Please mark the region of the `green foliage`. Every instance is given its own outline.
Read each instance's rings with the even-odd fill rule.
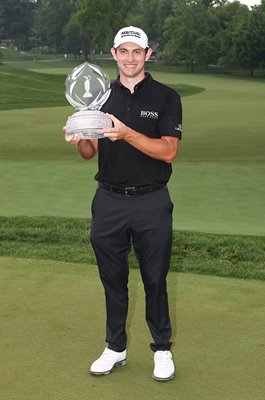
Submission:
[[[257,8],[247,15],[249,16],[242,21],[241,21],[234,35],[234,47],[236,59],[239,65],[247,67],[250,71],[252,76],[254,72],[254,69],[258,68],[265,59],[265,12],[262,12],[261,8]]]
[[[160,58],[167,62],[184,65],[192,70],[199,66],[217,65],[218,64],[248,68],[253,75],[254,70],[265,65],[264,38],[264,21],[265,9],[264,0],[257,6],[251,9],[237,1],[231,2],[224,0],[198,0],[194,1],[186,0],[134,0],[130,1],[122,0],[49,0],[36,1],[28,0],[3,0],[0,4],[0,39],[6,39],[19,49],[25,50],[33,47],[54,48],[56,52],[71,53],[77,56],[82,52],[87,60],[90,53],[91,61],[95,62],[95,53],[103,51],[107,52],[112,45],[113,37],[122,26],[129,25],[141,26],[147,33],[155,56]]]
[[[77,263],[84,262],[91,264],[96,264],[95,256],[89,241],[90,221],[85,219],[50,217],[0,217],[0,255],[28,258],[35,258],[65,261]],[[204,274],[265,280],[265,241],[264,237],[227,235],[220,235],[174,231],[171,270]],[[135,258],[131,253],[130,262],[131,267],[139,267]]]
[[[37,2],[26,0],[2,0],[0,6],[0,23],[1,27],[0,32],[0,38],[5,39],[12,39],[13,43],[17,48],[19,50],[25,50],[30,48],[31,46],[32,30],[33,26],[32,24],[34,11],[37,6]]]
[[[183,0],[174,3],[172,14],[167,17],[165,21],[165,36],[167,40],[164,48],[163,55],[166,60],[183,62],[193,71],[198,66],[202,65],[207,66],[212,63],[217,63],[219,57],[220,27],[220,23],[217,15],[215,9],[206,5],[204,1],[190,2]]]
[[[220,36],[220,53],[221,55],[219,61],[221,64],[232,65],[236,64],[235,50],[233,40],[234,35],[238,25],[243,20],[247,17],[249,12],[248,8],[238,2],[227,3],[226,7],[220,8],[216,10],[220,24],[221,29]]]
[[[172,7],[175,0],[148,0],[144,1],[138,1],[136,12],[130,13],[127,19],[126,23],[127,25],[140,26],[148,35],[149,41],[153,49],[157,52],[160,47],[161,51],[164,47],[165,41],[164,32],[164,23],[166,19],[171,13]]]
[[[42,38],[41,45],[45,45],[52,46],[56,49],[56,52],[64,52],[64,37],[63,32],[64,28],[71,18],[71,14],[75,11],[75,1],[55,0],[43,0],[41,6],[37,10],[35,14],[34,22],[34,26],[40,37]]]
[[[125,19],[130,11],[136,6],[136,0],[133,0],[129,2],[125,0],[80,0],[80,8],[77,12],[77,19],[81,27],[81,31],[88,36],[90,43],[90,51],[92,55],[96,47],[103,49],[108,42],[108,48],[113,44],[113,37],[117,30],[121,28],[124,24]]]
[[[78,23],[77,16],[76,14],[72,14],[69,21],[68,22],[65,26],[63,30],[64,42],[64,49],[66,53],[68,53],[73,54],[75,57],[80,56],[81,49],[85,55],[87,52],[88,47],[89,43],[89,37],[82,33],[81,30],[80,24]]]

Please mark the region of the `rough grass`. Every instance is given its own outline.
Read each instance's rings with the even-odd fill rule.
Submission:
[[[56,260],[76,263],[85,262],[91,264],[96,264],[96,262],[92,248],[89,242],[90,221],[86,219],[49,217],[0,217],[0,256],[9,256]],[[188,272],[221,276],[265,280],[265,238],[252,236],[222,235],[174,231],[173,249],[172,254],[171,271]],[[137,268],[138,264],[132,251],[130,257],[130,265]]]

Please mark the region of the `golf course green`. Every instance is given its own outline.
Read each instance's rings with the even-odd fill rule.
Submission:
[[[130,302],[127,328],[129,339],[127,365],[114,371],[111,375],[100,377],[90,376],[88,371],[91,363],[104,348],[105,320],[105,305],[102,287],[99,281],[96,267],[83,264],[62,263],[51,261],[12,258],[0,258],[1,339],[0,343],[1,359],[1,397],[6,400],[16,399],[39,400],[116,400],[121,397],[127,400],[144,399],[151,400],[264,400],[264,282],[170,273],[168,279],[168,287],[173,327],[173,351],[177,370],[176,379],[166,383],[152,380],[153,355],[149,347],[150,335],[144,320],[144,295],[139,272],[131,269],[129,286]]]
[[[183,97],[184,121],[184,135],[169,186],[174,204],[174,228],[181,230],[252,235],[264,235],[265,218],[262,212],[265,191],[264,180],[265,166],[264,168],[265,81],[215,75],[158,72],[151,71],[155,79],[174,86],[204,88],[200,93]],[[50,215],[80,217],[90,216],[90,205],[96,184],[93,178],[97,170],[97,159],[87,162],[79,158],[74,147],[64,142],[61,130],[68,116],[74,112],[64,98],[64,77],[73,68],[72,64],[62,66],[62,62],[40,62],[35,65],[31,60],[28,65],[24,62],[24,70],[33,75],[34,85],[39,80],[38,87],[34,89],[45,103],[46,92],[54,83],[55,97],[61,106],[41,107],[39,96],[34,105],[40,104],[40,108],[29,108],[29,104],[25,103],[23,108],[0,111],[1,146],[0,151],[0,172],[1,186],[6,188],[0,200],[1,215]],[[106,69],[113,79],[116,71],[108,65]],[[23,101],[23,86],[17,96]],[[28,66],[35,71],[39,69],[42,73],[27,71]],[[58,81],[61,85],[58,95]],[[43,94],[38,90],[43,87]],[[48,75],[50,68],[52,73]]]
[[[264,400],[264,345],[264,289],[265,217],[264,213],[265,185],[265,80],[213,73],[189,73],[151,64],[147,65],[154,78],[177,89],[182,97],[184,116],[184,134],[169,186],[174,207],[174,237],[172,255],[172,270],[181,272],[170,272],[168,278],[170,309],[173,326],[173,351],[177,370],[176,379],[166,383],[156,382],[152,379],[153,355],[149,349],[150,335],[145,323],[144,308],[144,293],[137,265],[130,269],[128,335],[128,364],[105,377],[90,376],[88,372],[91,363],[103,351],[105,332],[105,301],[92,250],[88,245],[90,207],[96,184],[93,178],[97,171],[97,160],[83,161],[73,147],[65,142],[61,129],[69,115],[76,111],[64,99],[64,79],[81,60],[46,59],[33,61],[28,55],[2,51],[8,58],[0,67],[0,183],[1,187],[0,206],[0,353],[0,393],[3,400],[116,400],[120,398],[127,400],[143,399],[150,400]],[[114,64],[109,61],[98,61],[113,80],[116,73]]]

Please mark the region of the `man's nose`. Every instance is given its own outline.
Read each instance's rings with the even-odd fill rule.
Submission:
[[[134,58],[134,56],[133,52],[128,52],[128,61],[132,62]]]

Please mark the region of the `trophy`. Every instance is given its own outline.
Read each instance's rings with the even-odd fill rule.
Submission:
[[[82,139],[95,139],[104,138],[101,128],[112,127],[112,122],[103,112],[99,111],[102,106],[107,100],[111,92],[109,76],[97,66],[86,62],[74,68],[72,72],[67,77],[65,83],[66,92],[65,93],[66,98],[71,105],[78,111],[68,118],[66,125],[66,137],[75,134],[80,134]]]

